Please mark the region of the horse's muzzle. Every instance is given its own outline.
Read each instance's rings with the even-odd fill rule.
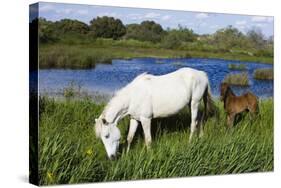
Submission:
[[[111,160],[116,160],[117,159],[116,155],[110,155],[109,158]]]

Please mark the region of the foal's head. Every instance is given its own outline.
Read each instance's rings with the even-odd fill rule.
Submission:
[[[231,91],[229,84],[225,83],[221,83],[220,86],[220,100],[223,101],[224,101],[225,98],[229,92],[230,91]]]

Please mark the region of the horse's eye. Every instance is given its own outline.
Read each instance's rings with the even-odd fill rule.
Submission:
[[[104,137],[107,139],[108,139],[110,135],[108,134]]]

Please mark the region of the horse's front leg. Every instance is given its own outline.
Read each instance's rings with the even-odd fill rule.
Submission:
[[[145,143],[147,148],[151,148],[150,147],[152,141],[151,134],[151,119],[147,118],[141,118],[141,123],[143,128],[145,139]]]
[[[127,138],[127,144],[128,142],[127,149],[127,153],[130,149],[130,146],[135,134],[136,130],[137,130],[138,122],[137,120],[133,119],[131,119],[130,122],[129,130]]]
[[[193,135],[196,130],[197,120],[197,116],[198,112],[199,102],[194,100],[192,100],[191,105],[191,131],[189,139],[189,142],[191,142]]]

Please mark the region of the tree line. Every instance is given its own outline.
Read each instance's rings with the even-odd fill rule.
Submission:
[[[60,41],[60,39],[67,35],[85,37],[89,39],[106,38],[116,40],[127,40],[131,39],[146,42],[150,42],[153,44],[159,44],[159,47],[163,48],[174,49],[210,51],[216,52],[233,51],[241,51],[241,53],[249,53],[251,56],[250,51],[254,51],[256,56],[273,56],[273,37],[266,38],[260,30],[256,28],[252,28],[245,34],[240,31],[235,27],[231,26],[217,30],[215,33],[202,35],[197,34],[191,29],[179,25],[177,29],[163,29],[161,25],[153,21],[146,20],[141,22],[140,24],[132,24],[124,25],[121,20],[113,17],[104,16],[102,17],[98,17],[91,20],[89,25],[78,20],[64,19],[55,22],[49,21],[44,18],[40,18],[32,21],[38,23],[39,31],[38,31],[40,43],[50,43]]]

